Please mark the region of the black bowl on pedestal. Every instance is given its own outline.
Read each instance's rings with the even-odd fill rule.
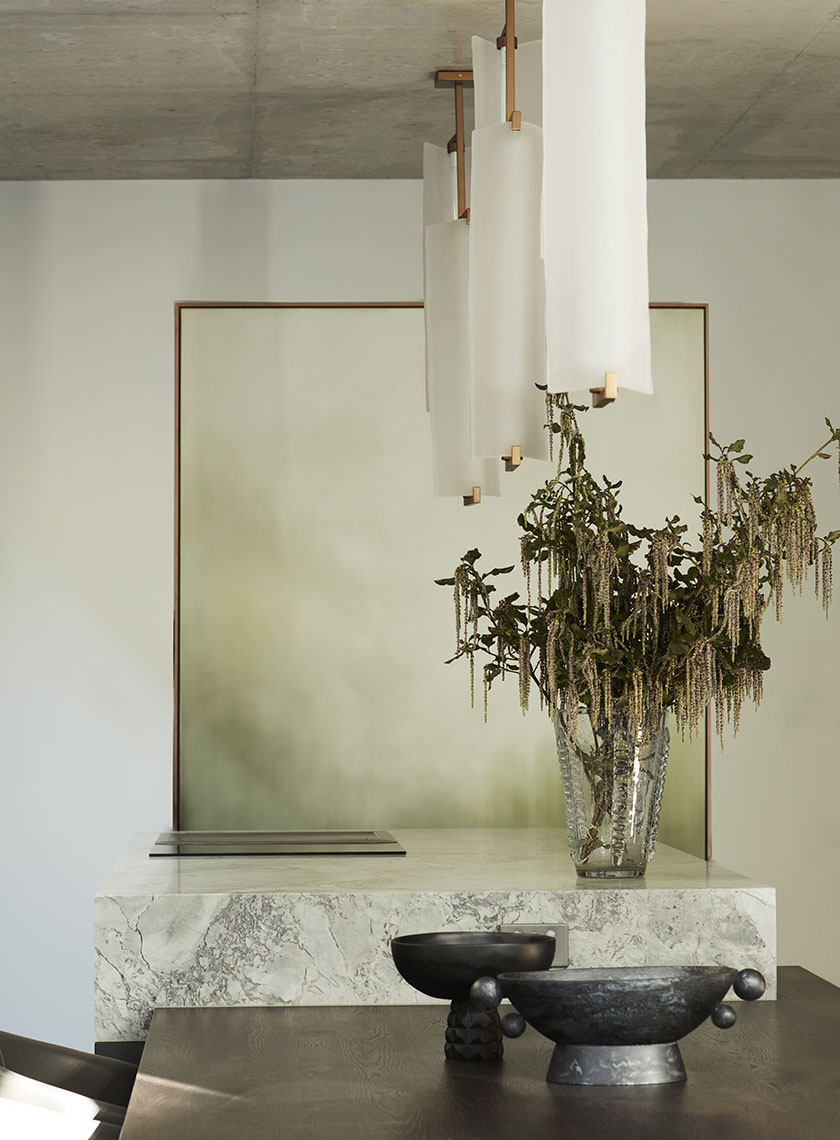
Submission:
[[[411,986],[430,997],[451,1000],[445,1052],[448,1059],[469,1060],[499,1060],[502,1056],[502,1036],[497,1009],[479,1009],[470,1000],[470,988],[478,978],[494,978],[502,972],[547,970],[554,957],[555,939],[549,935],[462,931],[428,933],[399,936],[391,941],[391,951],[397,970]]]
[[[405,935],[394,938],[391,943],[391,952],[398,971],[407,982],[422,993],[435,998],[467,1000],[472,983],[482,976],[497,977],[500,972],[547,970],[553,960],[555,949],[555,938],[549,935],[483,932],[443,932]]]
[[[588,1084],[658,1084],[687,1079],[677,1041],[695,1029],[710,1016],[715,1024],[726,1029],[735,1023],[734,1010],[720,1004],[730,987],[744,1000],[754,1000],[764,992],[764,980],[756,971],[714,966],[581,969],[501,974],[498,979],[504,993],[527,1022],[556,1044],[546,1080],[557,1083]]]

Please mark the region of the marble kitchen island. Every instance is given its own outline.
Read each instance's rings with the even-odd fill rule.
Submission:
[[[439,930],[495,929],[501,924],[535,923],[568,924],[570,966],[722,964],[760,969],[768,981],[768,997],[776,996],[775,890],[661,844],[642,880],[582,880],[575,875],[564,830],[556,829],[393,830],[407,853],[404,857],[363,855],[148,858],[156,833],[136,836],[95,897],[95,1038],[99,1044],[143,1041],[155,1006],[230,1006],[428,1004],[429,999],[413,990],[398,976],[390,957],[389,940],[399,934]]]

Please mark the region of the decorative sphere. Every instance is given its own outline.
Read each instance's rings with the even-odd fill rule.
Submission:
[[[750,1001],[758,999],[764,994],[766,987],[765,978],[755,969],[744,969],[739,972],[733,985],[734,992],[740,999]]]
[[[731,1005],[720,1003],[713,1011],[711,1015],[711,1019],[714,1025],[721,1029],[729,1029],[736,1023],[737,1017],[735,1010]]]
[[[501,1027],[503,1035],[509,1038],[515,1038],[519,1037],[525,1032],[527,1023],[523,1017],[517,1012],[509,1012],[501,1018]]]
[[[502,1000],[503,994],[502,987],[496,978],[487,976],[476,979],[470,989],[470,1000],[477,1009],[486,1010],[496,1009]]]

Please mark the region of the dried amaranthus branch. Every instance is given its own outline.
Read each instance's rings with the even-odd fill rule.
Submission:
[[[620,482],[597,481],[585,466],[586,451],[575,413],[586,409],[571,404],[566,395],[546,396],[550,434],[558,456],[556,475],[537,490],[519,519],[526,600],[516,591],[495,602],[493,577],[512,573],[514,566],[478,571],[479,550],[467,551],[452,576],[439,582],[455,587],[456,651],[451,659],[469,658],[472,693],[477,654],[487,659],[483,666],[485,702],[495,680],[509,673],[518,673],[522,712],[528,709],[534,689],[549,715],[560,714],[573,735],[580,704],[586,707],[594,723],[610,723],[617,714],[629,719],[642,744],[651,738],[665,709],[672,709],[679,730],[694,733],[711,702],[715,707],[717,729],[722,738],[727,721],[737,730],[744,700],[761,701],[764,673],[771,665],[760,643],[761,624],[769,607],[782,619],[785,585],[800,593],[812,570],[815,590],[828,615],[832,589],[832,549],[840,530],[819,536],[809,479],[801,473],[812,460],[830,458],[829,448],[840,443],[840,431],[827,420],[830,438],[803,463],[760,478],[745,468],[753,456],[744,453],[744,439],[723,447],[710,437],[715,453],[706,457],[716,464],[716,504],[702,505],[702,532],[693,548],[678,516],[667,518],[661,528],[636,527],[621,517]]]

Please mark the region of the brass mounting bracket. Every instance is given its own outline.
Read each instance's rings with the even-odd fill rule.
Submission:
[[[464,70],[460,71],[453,70],[449,71],[437,71],[436,76],[436,86],[442,86],[449,83],[453,85],[455,100],[455,115],[456,131],[447,144],[447,152],[456,154],[457,206],[457,218],[466,220],[469,225],[469,212],[466,207],[465,139],[463,91],[465,84],[473,80],[473,72]]]
[[[605,382],[603,387],[590,389],[592,396],[592,404],[593,408],[599,408],[604,407],[613,402],[617,397],[618,388],[617,383],[617,373],[613,372],[605,372]]]
[[[474,81],[474,75],[472,69],[440,69],[435,74],[435,87],[443,87],[451,83],[462,83],[466,86],[472,85]]]
[[[500,50],[507,47],[507,24],[504,25],[501,35],[496,38],[496,46],[498,50]],[[515,35],[513,38],[513,46],[515,50],[518,46],[518,39]]]
[[[468,496],[466,495],[463,496],[463,506],[479,505],[481,501],[481,490],[480,486],[474,486],[472,490],[472,494]]]
[[[505,470],[509,472],[514,471],[522,465],[522,450],[520,445],[513,445],[511,448],[511,454],[502,457],[505,464]]]

